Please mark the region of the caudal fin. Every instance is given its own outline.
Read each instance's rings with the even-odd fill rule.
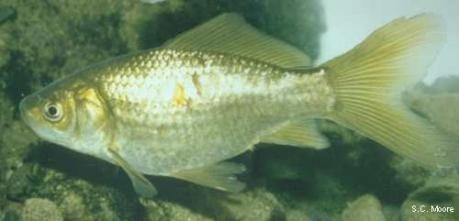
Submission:
[[[459,164],[459,145],[437,130],[425,120],[412,113],[402,102],[401,93],[422,79],[436,54],[443,44],[445,39],[445,34],[440,19],[427,13],[410,18],[400,18],[378,29],[360,44],[348,52],[326,63],[322,66],[330,76],[329,80],[336,94],[336,103],[335,110],[330,114],[329,118],[357,131],[403,156],[413,159],[425,166],[434,169],[440,167],[457,168]]]

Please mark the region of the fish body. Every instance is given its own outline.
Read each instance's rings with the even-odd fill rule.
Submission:
[[[148,174],[162,174],[167,175],[180,170],[208,165],[233,157],[251,148],[264,136],[269,134],[290,120],[300,120],[306,116],[317,115],[328,109],[333,102],[333,95],[323,73],[319,72],[304,75],[299,71],[289,71],[267,64],[239,57],[220,54],[167,50],[155,50],[135,56],[124,64],[108,69],[101,74],[92,75],[103,97],[107,97],[107,104],[112,110],[112,116],[116,124],[114,134],[115,139],[120,146],[120,154],[138,170]]]
[[[65,79],[66,89],[71,93],[76,90],[83,90],[96,105],[90,109],[106,124],[102,128],[97,124],[91,131],[110,139],[117,144],[120,155],[137,170],[150,175],[167,175],[180,170],[208,165],[233,157],[253,147],[263,136],[271,134],[290,120],[299,121],[308,116],[319,115],[332,108],[334,96],[322,70],[287,70],[273,65],[236,56],[222,54],[158,49],[144,52],[112,61]],[[80,151],[87,146],[93,146],[102,149],[108,149],[109,143],[100,141],[101,145],[89,142],[64,144]],[[89,154],[100,158],[100,150]],[[83,130],[80,138],[89,137]]]
[[[307,56],[290,46],[259,33],[234,14],[225,14],[169,42],[162,47],[110,60],[71,75],[27,97],[21,102],[20,109],[25,122],[41,137],[79,152],[94,156],[120,166],[126,171],[138,193],[150,197],[157,191],[142,174],[169,176],[227,191],[240,191],[244,186],[233,176],[245,170],[240,164],[222,162],[252,148],[257,142],[263,142],[321,149],[328,146],[328,142],[315,128],[312,118],[326,118],[356,130],[388,147],[395,152],[419,161],[428,166],[455,167],[459,158],[448,139],[399,105],[397,101],[402,88],[419,80],[419,70],[429,63],[433,56],[419,56],[404,52],[415,47],[418,53],[433,54],[442,39],[431,17],[425,15],[409,19],[400,19],[381,28],[361,44],[346,54],[315,68],[305,67],[310,64]],[[404,64],[398,60],[425,65],[409,69],[399,68]],[[403,78],[399,72],[408,72],[407,77]]]

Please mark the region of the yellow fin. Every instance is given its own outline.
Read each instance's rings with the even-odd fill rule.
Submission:
[[[245,184],[237,180],[236,176],[234,175],[239,174],[245,171],[244,165],[235,163],[225,162],[220,163],[204,167],[191,169],[180,171],[172,175],[174,177],[185,180],[190,182],[209,187],[225,191],[232,192],[239,192],[245,188]]]
[[[436,54],[443,44],[445,39],[445,33],[439,18],[428,14],[423,14],[410,18],[400,18],[378,29],[360,44],[350,51],[326,63],[322,66],[326,71],[336,96],[335,111],[329,115],[329,118],[355,130],[385,146],[396,153],[414,160],[429,169],[456,168],[459,164],[459,145],[450,138],[443,134],[428,122],[412,113],[402,102],[402,91],[421,80]]]
[[[299,50],[281,41],[268,36],[262,33],[246,23],[242,17],[234,13],[225,13],[191,30],[180,35],[164,44],[162,48],[176,49],[181,50],[202,51],[215,52],[241,56],[285,67],[306,66],[310,66],[311,62],[309,57]]]
[[[307,147],[315,149],[322,149],[326,148],[330,145],[328,141],[319,131],[314,120],[303,120],[305,121],[294,122],[290,122],[280,129],[274,133],[270,135],[266,136],[261,139],[261,142],[267,143],[271,143],[283,145],[287,145],[301,147]]]
[[[147,198],[152,198],[157,194],[157,190],[156,189],[151,182],[147,180],[145,176],[138,172],[133,169],[115,150],[109,149],[109,150],[112,155],[113,159],[117,164],[119,166],[126,172],[130,179],[134,189],[136,193],[140,196]]]

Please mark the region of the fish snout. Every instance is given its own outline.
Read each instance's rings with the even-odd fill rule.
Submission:
[[[33,117],[32,110],[36,110],[38,106],[40,99],[37,95],[29,95],[22,99],[19,104],[19,109],[21,117],[24,121],[28,124],[30,118]]]

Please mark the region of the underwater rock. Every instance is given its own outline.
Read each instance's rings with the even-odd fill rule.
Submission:
[[[286,218],[286,212],[284,207],[276,198],[273,194],[269,192],[262,188],[258,188],[244,193],[237,194],[233,197],[236,199],[236,203],[228,203],[223,206],[229,210],[233,216],[234,220],[258,220],[262,221],[277,220],[281,220]],[[303,220],[308,220],[308,216],[302,216]]]
[[[17,120],[13,120],[3,125],[2,129],[5,131],[0,134],[0,145],[2,146],[0,149],[0,159],[4,160],[3,163],[11,169],[19,167],[22,162],[23,158],[30,150],[28,147],[32,144],[37,141],[37,137],[29,129],[25,127],[23,123]],[[4,159],[1,158],[4,157]]]
[[[403,204],[401,208],[401,221],[417,221],[421,220],[426,221],[454,221],[459,220],[459,215],[458,211],[459,207],[459,178],[458,174],[453,176],[443,177],[433,177],[427,182],[425,186],[413,192]]]
[[[342,220],[345,221],[384,221],[386,220],[382,210],[382,206],[379,200],[375,196],[366,194],[360,197],[355,200],[348,205],[346,209],[342,213]]]
[[[293,221],[300,221],[298,220],[305,221],[324,220],[328,220],[326,219],[315,219],[308,216],[306,211],[301,209],[290,209],[286,212],[284,220],[283,217],[280,217],[280,219],[277,219],[278,220]],[[272,217],[274,218],[268,221],[275,220],[276,220],[275,217]]]
[[[411,108],[417,113],[427,119],[440,129],[455,138],[459,139],[459,114],[457,114],[457,110],[459,110],[459,77],[452,76],[450,77],[444,77],[437,79],[435,83],[429,86],[421,84],[414,89],[405,93],[404,99]]]
[[[29,195],[31,191],[31,187],[32,189],[34,185],[33,177],[31,180],[31,178],[34,173],[33,166],[29,165],[23,165],[13,171],[9,172],[11,174],[7,174],[8,178],[5,183],[6,187],[5,193],[8,198],[15,201],[22,201],[26,199]]]
[[[210,221],[214,220],[198,213],[196,213],[187,208],[173,203],[167,202],[159,202],[151,200],[142,201],[142,205],[146,208],[146,216],[148,221],[155,221],[176,220],[199,221]]]
[[[22,194],[30,188],[32,183],[28,179],[31,171],[29,166],[24,167],[24,159],[30,150],[29,147],[36,139],[30,130],[25,127],[22,122],[13,119],[12,109],[15,109],[11,106],[5,107],[1,103],[8,100],[0,100],[0,111],[5,114],[0,114],[0,184],[0,195],[4,196],[7,195],[14,198],[27,198],[27,195]]]
[[[25,201],[25,204],[21,214],[22,221],[41,221],[45,220],[50,221],[63,221],[64,219],[56,204],[53,202],[47,199],[36,198],[32,198]]]
[[[103,196],[97,200],[88,200],[87,196],[82,195],[78,195],[78,194],[70,190],[65,192],[62,197],[64,198],[60,200],[59,208],[63,215],[66,221],[86,221],[109,220],[117,221],[124,220],[136,220],[135,216],[125,215],[124,211],[117,211],[118,207],[112,204],[116,200],[109,198]],[[130,203],[132,204],[136,204],[136,200]],[[125,211],[128,213],[129,215],[129,211]],[[133,213],[135,210],[130,212]]]
[[[282,220],[292,221],[301,220],[311,220],[308,215],[308,208],[288,208],[272,193],[263,188],[255,188],[235,194],[229,194],[217,193],[213,190],[206,190],[192,191],[186,193],[187,198],[184,203],[176,203],[166,200],[141,200],[142,204],[145,208],[148,220],[188,220],[192,221],[196,220],[233,220],[250,221],[255,220],[259,221]],[[197,196],[191,196],[193,191]],[[191,199],[193,205],[188,205],[190,202]]]
[[[389,163],[389,166],[396,171],[394,178],[405,184],[413,189],[413,190],[423,186],[428,178],[429,178],[432,172],[422,167],[411,159],[403,158],[398,156],[394,156]]]
[[[94,221],[95,219],[89,211],[87,207],[84,203],[83,197],[72,192],[69,192],[64,198],[60,204],[59,203],[59,208],[62,212],[63,215],[67,221]]]

